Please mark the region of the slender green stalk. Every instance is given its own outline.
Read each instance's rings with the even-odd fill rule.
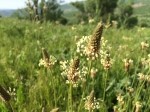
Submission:
[[[85,87],[85,83],[83,86],[81,99],[80,102],[80,103],[78,107],[78,112],[81,112],[81,107],[83,103],[84,100],[83,99],[85,95],[86,88]]]
[[[14,112],[13,108],[10,102],[6,102],[6,106],[8,107],[9,111],[10,112]]]
[[[103,97],[103,101],[105,101],[106,91],[107,80],[108,74],[108,70],[105,75],[104,73],[103,79],[104,83],[104,86]]]
[[[89,68],[88,75],[90,76],[92,65],[92,60],[90,60],[88,64],[88,70]]]
[[[52,80],[51,79],[53,91],[54,102],[54,106],[57,107],[57,99],[56,95],[55,82],[56,79],[55,78],[53,75],[52,70],[50,70],[50,77]]]
[[[138,87],[139,87],[136,94],[134,102],[134,104],[137,100],[144,85],[145,81],[142,82],[144,83],[141,82]],[[133,107],[131,112],[134,112],[134,105]]]
[[[71,83],[69,88],[68,95],[68,112],[73,112],[73,108],[72,95],[72,91],[73,85]]]
[[[53,82],[53,86],[54,96],[54,100],[55,104],[54,102],[56,108],[57,106],[57,100],[55,87],[54,83]],[[53,79],[54,81],[54,78]]]

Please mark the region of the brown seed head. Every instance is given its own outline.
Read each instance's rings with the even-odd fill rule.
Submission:
[[[42,48],[42,52],[43,58],[46,62],[49,62],[49,55],[45,48]]]
[[[0,85],[0,95],[3,100],[7,102],[11,99],[11,97],[4,88]]]
[[[90,57],[94,57],[92,56],[98,54],[100,47],[100,43],[103,30],[103,24],[101,23],[99,23],[96,28],[90,40],[88,47],[88,52],[90,53],[88,53]]]
[[[79,77],[75,74],[78,70],[80,61],[79,58],[75,58],[72,63],[70,67],[69,74],[68,75],[68,79],[74,82],[76,82]]]
[[[91,104],[94,102],[94,90],[92,90],[89,96],[88,102]]]
[[[94,107],[93,108],[94,104],[94,90],[92,90],[88,98],[86,104],[85,102],[85,107],[89,109],[90,110],[92,110]]]

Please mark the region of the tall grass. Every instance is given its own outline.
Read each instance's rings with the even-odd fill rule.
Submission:
[[[94,44],[97,42],[89,42],[92,36],[97,23],[93,24],[66,26],[56,24],[48,23],[47,24],[31,23],[27,21],[21,21],[10,19],[0,19],[0,85],[7,90],[7,92],[12,96],[10,102],[15,112],[39,112],[43,111],[48,112],[52,110],[54,111],[67,112],[89,112],[93,111],[106,112],[149,112],[150,110],[150,91],[149,87],[150,81],[150,50],[149,46],[150,42],[149,37],[150,29],[137,27],[131,30],[121,29],[117,29],[112,27],[108,29],[104,28],[100,44]],[[90,58],[91,55],[86,54],[83,49],[89,50],[89,45],[93,45],[95,50],[95,45],[99,45],[98,52],[95,58]],[[0,99],[0,111],[5,112],[9,111],[4,102]],[[51,66],[39,66],[39,60],[42,59],[42,64],[53,65]],[[42,50],[44,48],[45,48],[47,56],[43,57]],[[51,56],[57,60],[52,64],[53,60]],[[78,47],[80,47],[80,51],[77,51]]]

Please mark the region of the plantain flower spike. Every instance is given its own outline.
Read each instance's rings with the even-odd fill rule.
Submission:
[[[101,23],[99,23],[94,31],[92,36],[88,44],[87,50],[86,50],[88,57],[92,59],[93,60],[97,58],[99,54],[100,44],[101,39],[103,30],[103,24]]]
[[[45,48],[42,48],[42,53],[43,57],[44,58],[40,59],[39,64],[39,66],[44,66],[46,68],[51,68],[56,62],[57,61],[55,57],[51,55],[49,57],[49,55]]]

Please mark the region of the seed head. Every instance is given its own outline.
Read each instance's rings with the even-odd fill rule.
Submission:
[[[99,23],[96,28],[88,44],[87,48],[86,52],[87,50],[87,54],[90,58],[95,59],[97,57],[98,57],[100,47],[100,43],[103,30],[103,24],[101,23]]]
[[[49,57],[49,55],[44,47],[43,49],[42,47],[42,53],[43,57],[44,58],[40,59],[39,64],[39,66],[43,65],[44,67],[49,68],[55,64],[56,62],[56,58],[55,57],[51,55]]]
[[[93,108],[94,104],[93,106],[94,102],[94,91],[93,89],[88,97],[87,101],[85,103],[85,108],[87,108],[89,110],[93,110],[94,106]]]
[[[110,55],[109,51],[107,51],[104,56],[101,57],[101,62],[105,70],[109,70],[111,68],[113,61],[110,57]]]
[[[45,48],[42,48],[42,52],[43,58],[46,62],[49,62],[49,55]]]
[[[149,48],[149,45],[147,41],[143,42],[141,42],[141,49],[144,50]]]
[[[130,67],[133,62],[133,60],[127,58],[127,59],[122,60],[124,61],[124,67],[126,72],[129,72]]]
[[[85,109],[90,110],[88,111],[93,111],[95,109],[99,109],[100,108],[99,104],[100,105],[99,103],[94,96],[94,91],[93,89],[88,97],[87,95],[87,98],[85,102]]]
[[[70,81],[76,82],[78,80],[79,76],[77,75],[76,74],[77,70],[78,71],[80,60],[79,62],[79,58],[75,58],[72,63],[71,63],[69,72],[68,76],[68,80],[72,80]]]
[[[98,70],[94,68],[92,68],[90,72],[90,74],[91,78],[95,78],[96,74]]]
[[[8,93],[7,92],[0,84],[0,97],[6,102],[8,102],[11,98],[10,94]]]
[[[135,104],[135,112],[141,112],[142,105],[138,100]]]

